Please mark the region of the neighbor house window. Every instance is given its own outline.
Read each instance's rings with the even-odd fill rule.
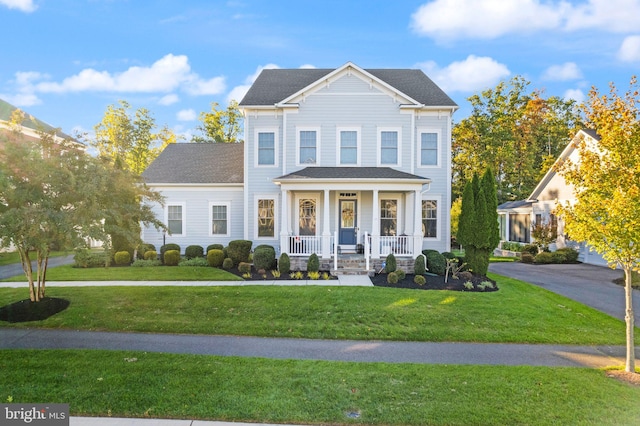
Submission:
[[[303,130],[299,132],[299,164],[317,164],[317,132],[314,130]]]
[[[422,222],[423,234],[425,238],[437,238],[437,200],[422,200]]]
[[[179,236],[184,234],[185,221],[184,206],[183,204],[168,204],[167,207],[167,224],[168,230],[170,235]]]
[[[274,199],[258,199],[258,237],[275,237],[275,203]]]
[[[420,158],[420,165],[425,166],[437,166],[438,162],[438,133],[421,133]]]
[[[399,140],[397,131],[380,131],[380,165],[395,165],[399,164],[399,148],[398,146]]]
[[[258,132],[258,165],[275,165],[276,154],[275,149],[275,132]]]
[[[397,236],[397,207],[398,203],[397,200],[381,200],[380,225],[380,236]]]
[[[316,236],[316,199],[299,199],[299,235]]]
[[[345,165],[356,165],[358,162],[358,135],[357,131],[340,131],[339,135],[340,139],[340,164]]]
[[[211,236],[225,236],[229,234],[229,203],[223,204],[211,204]]]

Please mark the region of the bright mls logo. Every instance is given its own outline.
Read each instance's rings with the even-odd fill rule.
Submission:
[[[0,404],[0,424],[9,426],[12,425],[26,425],[24,424],[43,426],[69,426],[69,404]]]

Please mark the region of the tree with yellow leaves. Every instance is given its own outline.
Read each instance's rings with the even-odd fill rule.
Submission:
[[[625,271],[626,310],[625,314],[627,343],[625,371],[635,373],[634,336],[634,318],[632,300],[632,270],[640,270],[640,113],[638,106],[640,100],[636,77],[632,77],[629,89],[624,96],[618,95],[616,87],[611,83],[609,95],[602,95],[594,88],[590,91],[588,99],[583,107],[588,126],[598,131],[599,139],[596,144],[589,138],[576,141],[577,161],[568,160],[558,166],[558,171],[568,184],[574,185],[575,202],[558,206],[557,213],[565,220],[565,230],[572,239],[585,242],[597,250],[612,267],[619,266]]]

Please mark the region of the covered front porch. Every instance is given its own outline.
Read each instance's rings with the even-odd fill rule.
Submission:
[[[274,180],[281,188],[281,209],[280,250],[292,257],[307,257],[315,252],[325,262],[330,258],[333,262],[333,269],[338,269],[338,259],[348,254],[362,256],[368,270],[373,261],[384,258],[392,252],[398,257],[414,258],[422,252],[424,231],[422,193],[428,190],[430,181],[425,178],[387,168],[303,168],[303,170]]]

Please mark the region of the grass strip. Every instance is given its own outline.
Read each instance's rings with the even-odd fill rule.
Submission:
[[[117,267],[113,266],[108,268],[75,268],[70,264],[47,269],[47,281],[51,282],[60,281],[243,281],[239,276],[218,268],[184,266],[174,267],[163,266],[153,267]],[[24,274],[12,277],[1,281],[16,282],[26,282]]]
[[[547,290],[510,278],[492,276],[498,281],[499,291],[490,293],[410,290],[375,287],[287,286],[179,287],[49,287],[46,295],[70,300],[70,307],[44,321],[15,324],[3,323],[7,327],[34,327],[90,330],[283,337],[323,339],[388,340],[401,341],[527,343],[596,345],[625,345],[625,325],[621,321]],[[0,289],[0,306],[27,298],[27,289]]]
[[[69,403],[72,416],[96,416],[207,419],[229,421],[318,424],[451,425],[489,424],[496,425],[530,424],[543,425],[569,424],[576,425],[636,425],[640,417],[640,389],[607,377],[605,371],[577,368],[462,366],[308,361],[164,354],[118,351],[0,350],[0,399],[16,402],[48,402]]]

